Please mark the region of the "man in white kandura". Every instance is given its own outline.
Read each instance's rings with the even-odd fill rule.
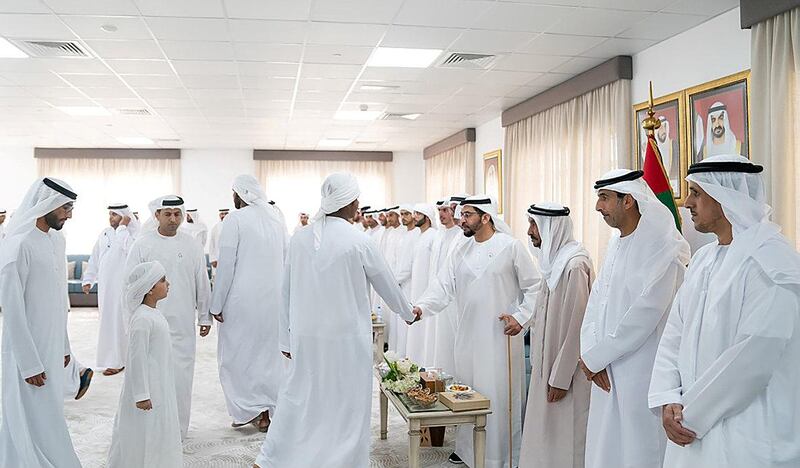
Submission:
[[[410,298],[413,303],[421,298],[435,273],[432,269],[432,257],[434,245],[438,238],[438,230],[436,226],[436,207],[431,204],[419,203],[414,206],[415,227],[420,230],[412,255],[412,264]],[[430,367],[433,363],[426,360],[428,353],[427,347],[430,343],[426,342],[428,324],[433,321],[423,321],[418,324],[408,328],[406,354],[413,361],[421,365]]]
[[[395,254],[394,275],[406,296],[411,298],[411,281],[414,250],[421,231],[416,226],[413,214],[413,206],[409,204],[402,204],[399,209],[400,217],[400,225],[397,232],[398,240]],[[392,332],[394,336],[394,342],[389,341],[391,348],[400,356],[407,357],[407,338],[409,327],[397,314],[393,316]]]
[[[170,285],[170,295],[159,303],[159,308],[169,323],[173,349],[174,375],[182,437],[186,439],[190,417],[196,347],[195,324],[199,327],[199,335],[204,338],[210,332],[212,321],[209,311],[210,287],[206,266],[205,256],[199,242],[194,242],[192,237],[178,230],[185,216],[183,199],[173,194],[155,199],[149,205],[158,224],[157,229],[142,233],[131,248],[125,271],[129,273],[137,265],[145,262],[158,261],[165,268]]]
[[[89,294],[93,285],[98,284],[98,306],[100,318],[96,364],[100,368],[104,368],[103,374],[107,376],[116,374],[124,369],[127,350],[127,316],[122,309],[120,299],[124,286],[124,270],[127,256],[139,230],[139,224],[126,204],[108,205],[110,226],[104,229],[96,242],[89,260],[82,282],[84,294]]]
[[[301,212],[298,216],[298,223],[294,228],[292,232],[292,235],[298,231],[300,229],[308,225],[309,223],[309,216],[306,212]]]
[[[591,383],[585,378],[578,364],[580,353],[580,331],[594,276],[593,266],[587,250],[573,238],[573,227],[569,208],[555,203],[537,203],[528,208],[530,246],[537,258],[544,281],[540,283],[534,314],[531,320],[530,357],[532,372],[526,410],[519,468],[551,467],[568,468],[583,468]]]
[[[252,422],[261,432],[266,432],[275,411],[279,387],[282,382],[285,359],[281,354],[278,341],[279,319],[283,301],[281,296],[285,254],[288,243],[287,231],[275,208],[268,204],[268,200],[258,181],[252,175],[240,175],[233,181],[233,199],[236,210],[226,218],[220,241],[220,253],[213,293],[211,314],[219,323],[218,354],[219,374],[229,413],[233,419],[233,427],[240,427]]]
[[[225,217],[229,214],[230,210],[226,208],[227,209],[220,209],[218,214],[219,218],[219,221],[212,229],[209,236],[209,244],[208,248],[209,258],[213,271],[215,272],[219,256],[219,240]]]
[[[365,234],[355,230],[349,222],[358,208],[359,187],[354,176],[348,173],[336,173],[327,177],[321,188],[321,207],[310,229],[302,229],[291,238],[283,284],[285,305],[281,323],[281,349],[292,361],[288,377],[281,388],[277,412],[255,465],[262,468],[306,468],[310,467],[365,468],[369,465],[371,400],[374,381],[371,320],[369,309],[369,285],[373,286],[394,312],[398,311],[406,322],[418,320],[375,244]]]
[[[426,319],[426,355],[424,360],[429,366],[443,369],[448,374],[455,372],[454,354],[455,346],[455,325],[457,314],[455,303],[451,303],[443,310],[435,315]],[[455,196],[441,199],[437,203],[439,221],[442,227],[434,246],[432,256],[431,277],[437,276],[442,268],[446,266],[448,257],[461,245],[469,240],[461,229],[460,222],[455,216],[455,211],[459,204],[465,197]]]
[[[182,223],[180,229],[199,242],[205,252],[208,233],[208,227],[202,220],[197,209],[188,209],[186,212],[185,222]]]
[[[640,468],[661,466],[666,440],[659,418],[647,408],[647,394],[658,342],[676,291],[680,287],[689,258],[689,246],[677,230],[674,219],[668,208],[657,198],[642,177],[642,171],[614,170],[605,174],[594,186],[598,199],[596,207],[608,225],[616,230],[610,240],[602,268],[592,288],[581,329],[581,366],[588,379],[593,381],[587,427],[586,468]]]
[[[470,239],[452,255],[416,305],[415,313],[430,315],[443,311],[452,301],[457,304],[455,351],[455,377],[474,388],[491,400],[494,411],[487,421],[486,468],[501,468],[509,465],[509,439],[513,448],[512,463],[517,466],[522,426],[523,377],[525,373],[522,325],[530,320],[540,277],[525,246],[510,235],[510,228],[498,216],[496,202],[483,194],[465,198],[461,206],[463,233]],[[474,466],[472,426],[463,425],[458,428],[455,451],[449,459],[455,463],[465,462],[470,466]],[[509,416],[509,390],[512,394],[512,414]],[[512,369],[512,383],[508,376],[509,358]],[[511,357],[507,351],[507,340],[511,341]],[[509,422],[513,428],[509,435]]]
[[[380,245],[381,239],[385,229],[384,226],[380,225],[378,221],[377,216],[381,210],[373,210],[365,213],[365,217],[368,227],[367,234],[372,238],[376,245]]]
[[[659,413],[669,439],[663,467],[787,468],[800,466],[800,283],[800,257],[775,224],[769,221],[771,209],[767,204],[761,167],[738,155],[719,155],[690,166],[688,173],[689,193],[686,203],[698,232],[714,232],[719,240],[701,248],[693,258],[670,314],[656,357],[649,397],[650,407]]]
[[[67,328],[68,301],[67,296],[65,240],[60,231],[72,214],[73,204],[77,196],[67,184],[56,179],[44,178],[35,182],[10,220],[0,250],[0,308],[3,316],[2,349],[2,424],[0,428],[0,467],[51,467],[68,468],[81,466],[72,444],[64,416],[65,368],[71,359]]]
[[[381,242],[379,248],[390,269],[394,273],[400,241],[404,230],[400,223],[400,209],[399,204],[386,209],[386,224],[384,233],[381,238]],[[385,302],[378,296],[375,302],[377,311],[382,317],[385,327],[385,335],[387,339],[387,345],[389,349],[393,349],[394,344],[397,340],[396,334],[398,328],[395,323],[395,315],[393,315]]]

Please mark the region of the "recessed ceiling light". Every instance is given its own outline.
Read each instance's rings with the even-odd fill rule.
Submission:
[[[132,136],[134,137],[117,137],[117,141],[123,144],[132,146],[145,145],[149,145],[155,143],[150,138],[144,137]]]
[[[422,114],[418,113],[413,113],[409,114],[404,114],[400,116],[402,118],[408,120],[416,120]]]
[[[118,27],[116,25],[110,24],[105,24],[100,27],[102,31],[106,32],[111,33],[118,31]]]
[[[442,49],[419,49],[378,47],[373,52],[367,62],[367,66],[378,67],[397,67],[420,68],[427,68],[437,59],[442,52]]]
[[[7,40],[3,38],[0,38],[0,58],[27,58],[30,56],[15,46]]]
[[[388,90],[399,89],[399,86],[391,85],[379,85],[365,84],[360,87],[360,90],[365,91],[384,91]]]
[[[362,111],[337,111],[334,116],[334,119],[339,120],[351,120],[364,121],[375,120],[384,113],[377,111]]]
[[[331,147],[345,147],[349,145],[352,141],[351,139],[343,138],[325,138],[319,141],[318,146]]]
[[[57,106],[56,108],[61,111],[69,115],[74,116],[110,116],[111,114],[108,110],[102,107],[98,106]]]

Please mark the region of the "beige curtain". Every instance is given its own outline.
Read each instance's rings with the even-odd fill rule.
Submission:
[[[752,159],[765,167],[768,197],[774,209],[773,220],[782,226],[784,234],[800,248],[800,212],[797,201],[800,194],[800,116],[797,111],[800,106],[799,74],[800,70],[800,9],[795,9],[753,26],[751,37],[751,115]]]
[[[71,185],[78,195],[72,219],[65,225],[64,231],[67,241],[67,252],[77,254],[90,254],[97,237],[102,229],[108,225],[108,205],[118,203],[126,203],[135,211],[139,211],[141,221],[146,220],[150,216],[147,206],[148,202],[157,197],[167,194],[180,193],[180,159],[107,159],[73,158],[41,158],[36,160],[39,177],[52,177],[61,179]]]
[[[524,240],[528,226],[526,211],[529,205],[537,202],[552,201],[569,206],[575,229],[575,237],[584,243],[597,266],[604,253],[611,231],[594,208],[596,199],[592,183],[610,169],[630,166],[630,81],[620,80],[506,127],[505,142],[508,205],[506,216],[516,237]]]
[[[475,142],[468,142],[425,160],[426,201],[433,202],[440,198],[460,193],[472,193],[475,182]]]
[[[381,208],[387,206],[392,197],[392,177],[391,162],[369,161],[314,161],[292,160],[269,160],[256,162],[257,179],[264,185],[267,195],[273,199],[285,214],[290,231],[298,221],[299,213],[304,212],[312,216],[318,211],[320,203],[320,188],[325,178],[333,172],[349,172],[356,176],[361,190],[360,202],[361,206],[368,205]]]

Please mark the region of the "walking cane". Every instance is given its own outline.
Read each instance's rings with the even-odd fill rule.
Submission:
[[[507,334],[507,350],[508,372],[508,391],[509,435],[509,468],[513,468],[513,423],[512,400],[513,391],[512,374],[511,336]]]

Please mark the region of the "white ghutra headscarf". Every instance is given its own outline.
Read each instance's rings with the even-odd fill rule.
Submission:
[[[326,217],[351,203],[360,196],[360,189],[357,180],[352,174],[344,172],[340,172],[329,175],[322,184],[321,191],[321,200],[320,209],[314,217],[312,226],[314,237],[314,246],[317,251],[320,247],[324,228],[326,224]]]
[[[157,261],[138,264],[132,269],[127,278],[123,297],[125,310],[129,316],[142,304],[146,295],[160,280],[166,276],[166,272],[162,264]]]
[[[553,291],[557,286],[564,270],[571,259],[581,255],[590,258],[584,246],[575,240],[573,236],[573,224],[569,215],[570,211],[567,207],[551,202],[532,204],[527,211],[528,218],[536,223],[541,239],[541,244],[539,248],[534,247],[529,238],[529,246],[537,256],[540,270],[550,290]]]

